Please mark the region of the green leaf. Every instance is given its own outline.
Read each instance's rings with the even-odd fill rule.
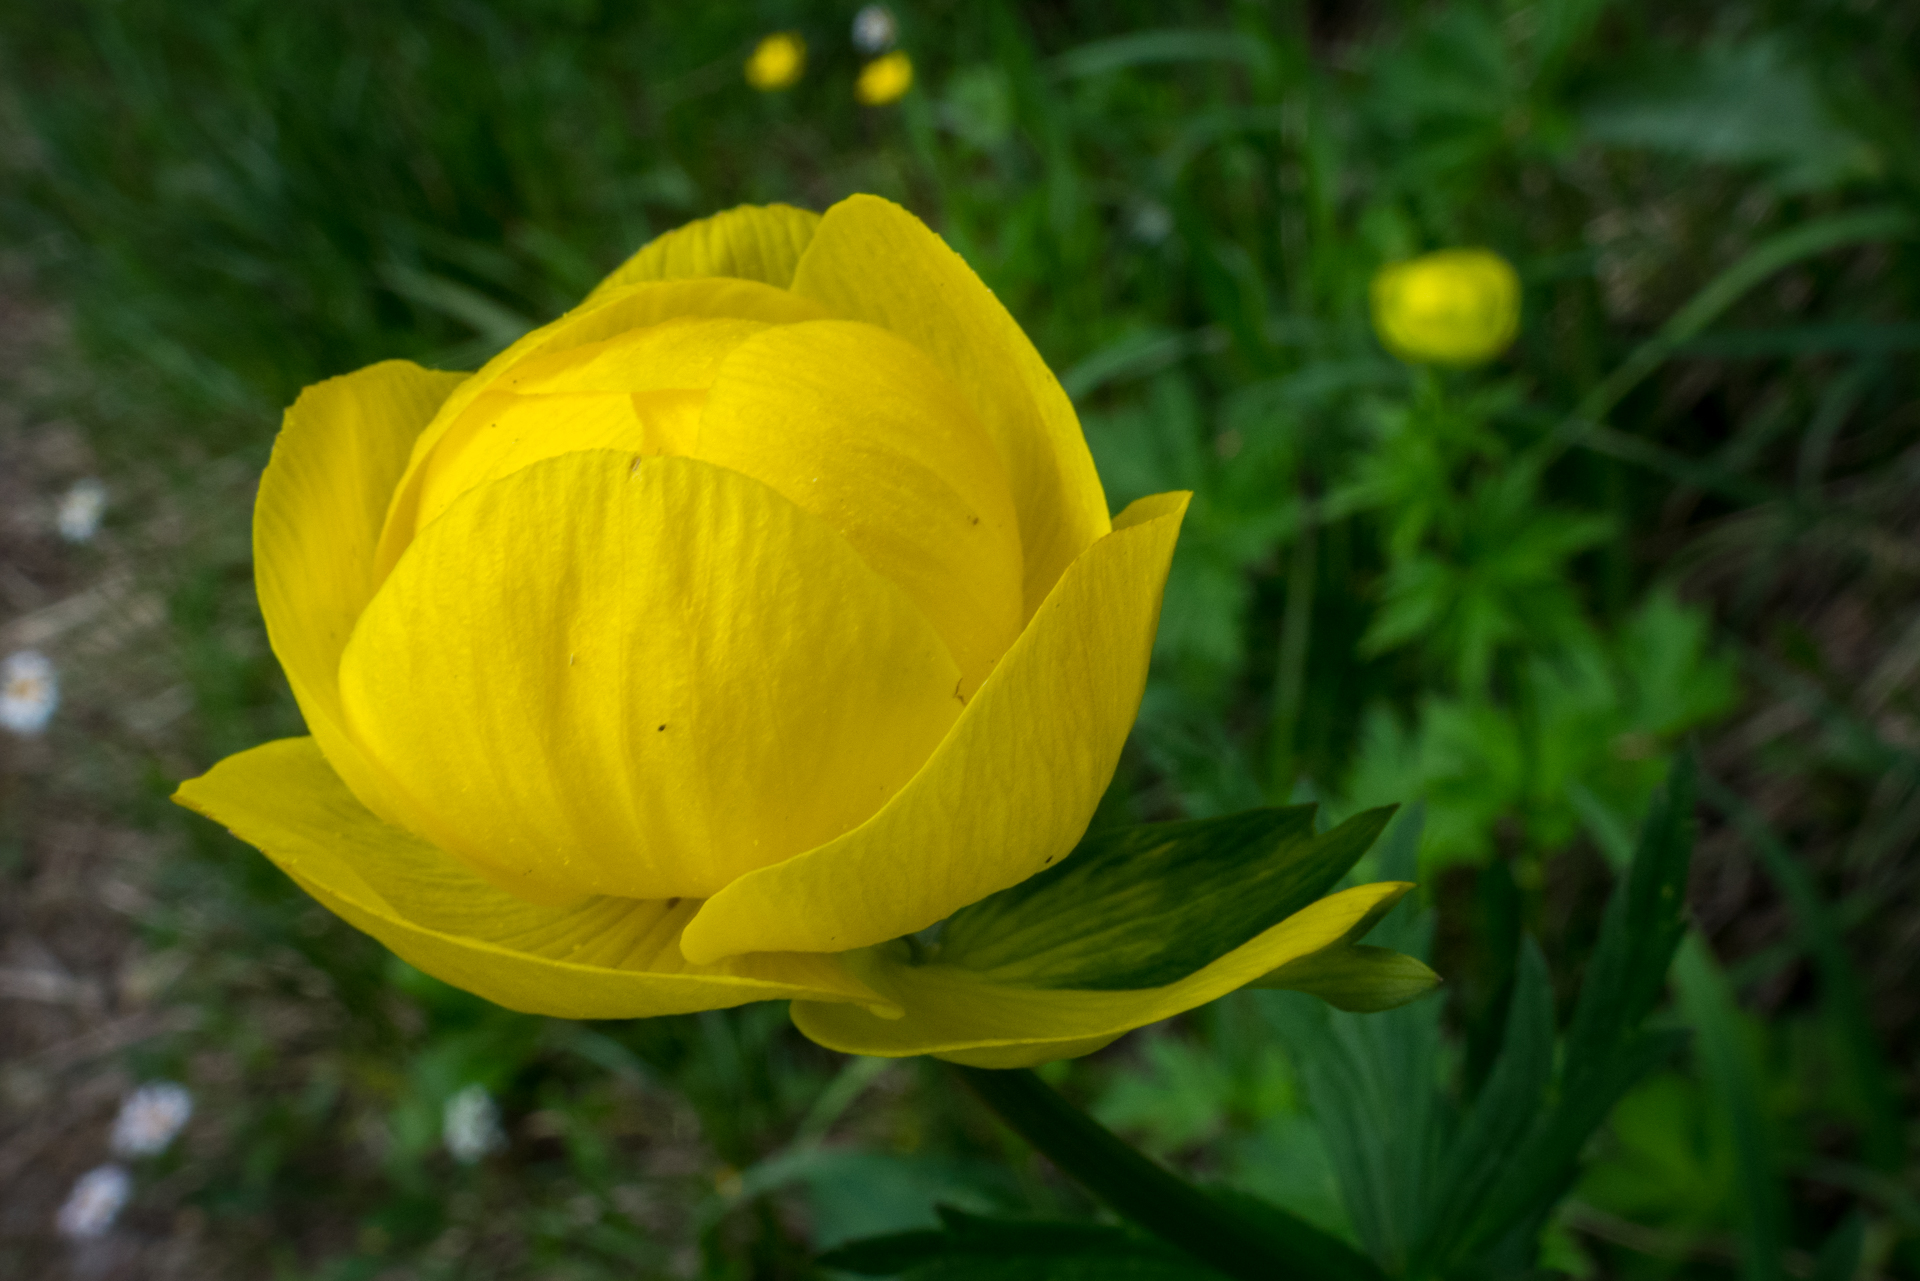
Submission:
[[[1299,991],[1314,995],[1338,1009],[1356,1013],[1374,1013],[1396,1008],[1430,993],[1442,980],[1425,963],[1387,948],[1357,944],[1342,944],[1314,953],[1284,965],[1249,986]]]
[[[1444,1121],[1438,1103],[1441,1004],[1426,1001],[1377,1015],[1345,1014],[1288,993],[1262,994],[1262,1009],[1296,1061],[1350,1221],[1370,1255],[1395,1274],[1403,1272],[1422,1207],[1433,1184]],[[1381,875],[1405,880],[1418,863],[1424,807],[1416,802],[1393,825],[1378,852]],[[1429,955],[1434,913],[1420,910],[1412,897],[1402,901],[1377,928],[1375,936],[1416,957]]]
[[[1085,1223],[984,1218],[943,1206],[939,1211],[943,1227],[866,1238],[829,1251],[817,1260],[822,1266],[865,1276],[902,1276],[917,1281],[953,1281],[974,1277],[1049,1281],[1110,1276],[1135,1281],[1208,1281],[1222,1275],[1152,1238],[1117,1227]]]
[[[1257,809],[1217,819],[1112,830],[1088,835],[1070,856],[1046,872],[962,910],[943,924],[934,956],[940,961],[976,971],[1002,982],[1026,987],[1125,990],[1156,987],[1177,981],[1232,951],[1329,892],[1374,840],[1391,816],[1391,809],[1370,810],[1319,836],[1313,833],[1314,806]]]
[[[1306,1281],[1386,1281],[1376,1268],[1344,1242],[1285,1209],[1263,1205],[1259,1213],[1250,1215],[1242,1204],[1200,1190],[1139,1153],[1061,1097],[1029,1070],[1000,1071],[957,1066],[952,1069],[1002,1120],[1099,1199],[1134,1224],[1230,1276],[1255,1281],[1283,1275]]]
[[[1650,809],[1631,863],[1604,908],[1600,940],[1589,965],[1567,1039],[1560,1078],[1550,1107],[1508,1101],[1496,1108],[1490,1102],[1497,1089],[1522,1093],[1501,1083],[1513,1037],[1523,1027],[1539,1028],[1539,994],[1530,999],[1536,1010],[1528,1024],[1519,1024],[1524,990],[1551,993],[1523,974],[1509,1026],[1509,1043],[1441,1179],[1442,1192],[1428,1219],[1434,1234],[1426,1260],[1438,1270],[1459,1266],[1537,1229],[1575,1176],[1581,1151],[1616,1103],[1646,1073],[1675,1054],[1687,1038],[1680,1032],[1645,1033],[1639,1028],[1661,994],[1675,951],[1685,932],[1684,892],[1693,844],[1693,760],[1682,753]],[[1463,1150],[1480,1132],[1493,1138],[1478,1149],[1493,1165],[1485,1177],[1475,1174]],[[1519,1108],[1519,1124],[1502,1124],[1498,1117],[1506,1108]],[[1522,1044],[1527,1063],[1538,1063],[1529,1033]],[[1551,1037],[1550,1004],[1544,1020]]]
[[[1554,1032],[1552,984],[1543,955],[1531,937],[1520,946],[1515,985],[1501,1048],[1488,1080],[1455,1141],[1450,1145],[1421,1226],[1417,1256],[1429,1265],[1450,1263],[1486,1191],[1495,1184],[1539,1114],[1553,1070]]]
[[[1847,1217],[1834,1231],[1822,1247],[1817,1258],[1812,1281],[1851,1281],[1858,1274],[1864,1247],[1865,1219],[1856,1211]]]
[[[1772,36],[1742,45],[1711,47],[1685,64],[1635,68],[1626,85],[1597,97],[1582,113],[1585,135],[1600,143],[1655,150],[1706,163],[1763,165],[1776,170],[1778,184],[1789,189],[1823,189],[1875,169],[1874,150],[1836,121],[1808,70],[1795,59],[1785,41]]]
[[[1674,971],[1681,1006],[1698,1033],[1698,1063],[1710,1086],[1710,1094],[1730,1125],[1737,1161],[1742,1247],[1742,1275],[1746,1281],[1782,1281],[1780,1259],[1785,1249],[1786,1201],[1775,1164],[1762,1095],[1762,1069],[1745,1035],[1735,997],[1725,975],[1703,938],[1696,933],[1687,936]]]
[[[1685,933],[1685,891],[1693,844],[1694,761],[1690,753],[1680,754],[1665,786],[1654,798],[1624,881],[1610,897],[1603,915],[1599,941],[1589,963],[1567,1039],[1565,1091],[1577,1093],[1585,1087],[1588,1074],[1600,1070],[1623,1039],[1642,1022],[1661,995],[1675,950]]]
[[[1619,1048],[1597,1069],[1585,1073],[1579,1094],[1562,1093],[1552,1110],[1539,1117],[1522,1143],[1510,1154],[1498,1180],[1474,1208],[1472,1222],[1457,1237],[1456,1257],[1472,1261],[1483,1249],[1499,1244],[1527,1224],[1542,1224],[1575,1178],[1581,1153],[1596,1129],[1609,1117],[1614,1107],[1643,1076],[1671,1059],[1689,1040],[1687,1032],[1673,1030],[1641,1033]]]
[[[1090,42],[1063,53],[1052,61],[1052,70],[1062,78],[1090,76],[1135,66],[1183,62],[1222,61],[1240,62],[1261,71],[1271,66],[1272,54],[1265,42],[1243,32],[1199,30],[1152,30]]]

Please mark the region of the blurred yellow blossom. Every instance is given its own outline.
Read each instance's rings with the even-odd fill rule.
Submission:
[[[806,49],[804,40],[796,32],[780,32],[762,38],[745,64],[745,77],[751,86],[764,93],[788,88],[799,80],[805,69]]]
[[[890,103],[902,97],[913,84],[913,69],[911,61],[905,52],[894,51],[868,63],[861,72],[856,85],[856,95],[863,104],[874,106]]]
[[[1383,343],[1396,355],[1409,362],[1454,365],[1477,365],[1497,357],[1511,344],[1518,330],[1520,314],[1520,285],[1515,269],[1502,256],[1485,249],[1448,249],[1383,267],[1373,278],[1371,293],[1374,328]]]

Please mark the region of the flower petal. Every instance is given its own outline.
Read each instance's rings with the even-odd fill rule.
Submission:
[[[802,997],[816,1001],[863,1000],[890,1014],[894,1010],[829,956],[762,954],[707,968],[685,965],[674,940],[693,903],[596,898],[572,908],[537,907],[485,882],[456,859],[374,817],[344,786],[310,738],[275,741],[228,758],[204,776],[182,784],[175,799],[259,848],[315,898],[422,970],[510,1009],[567,1018],[641,1017],[731,1006],[750,1001]]]
[[[1093,544],[1065,575],[918,774],[868,822],[830,843],[742,876],[714,894],[682,935],[687,958],[703,962],[755,950],[842,951],[882,942],[928,926],[970,903],[1031,876],[1069,851],[1083,833],[1112,775],[1142,695],[1166,572],[1189,495],[1174,492],[1140,500],[1121,514],[1113,533]]]
[[[691,440],[707,398],[703,391],[668,390],[637,394],[610,392],[534,395],[491,392],[477,399],[416,475],[417,509],[412,537],[469,491],[547,458],[590,449],[612,449],[643,457],[682,451],[668,446]]]
[[[590,302],[612,290],[642,282],[704,277],[734,277],[757,281],[783,289],[792,283],[795,267],[821,220],[819,214],[780,203],[764,206],[741,206],[686,225],[657,237],[606,278],[589,297]]]
[[[510,887],[643,898],[701,897],[748,871],[834,839],[865,821],[908,781],[955,721],[958,672],[939,637],[900,590],[868,567],[832,529],[749,477],[691,459],[589,451],[544,460],[470,492],[421,532],[361,618],[340,664],[347,724],[368,754],[418,799],[425,818],[405,825]]]
[[[693,456],[753,476],[836,529],[870,566],[903,588],[944,639],[964,677],[959,696],[968,699],[1018,635],[1023,619],[1020,544],[1006,476],[991,441],[941,371],[913,345],[881,328],[848,321],[816,321],[768,329],[738,346],[721,366],[699,425]]]
[[[394,813],[407,810],[391,782],[365,759],[345,729],[337,682],[340,656],[356,622],[378,584],[373,554],[392,489],[405,467],[415,439],[446,398],[468,375],[427,370],[394,360],[308,387],[287,413],[262,480],[255,508],[253,535],[256,583],[270,643],[287,675],[307,725],[325,755],[357,795]]]
[[[1089,1053],[1133,1029],[1189,1010],[1245,985],[1290,962],[1349,942],[1367,929],[1412,887],[1406,882],[1389,882],[1355,887],[1320,900],[1182,980],[1157,988],[1127,991],[1091,991],[1023,988],[987,981],[975,973],[950,965],[914,966],[894,957],[890,948],[874,948],[844,958],[852,971],[907,1012],[902,1019],[883,1019],[846,1005],[795,1001],[792,1020],[806,1036],[829,1048],[847,1053],[886,1057],[927,1054],[977,1067],[1012,1068]]]
[[[472,429],[469,411],[480,396],[504,390],[553,392],[599,390],[614,376],[636,376],[628,391],[705,388],[722,356],[761,326],[825,318],[822,306],[766,284],[736,279],[698,279],[642,284],[614,291],[523,337],[490,361],[449,397],[415,442],[405,474],[394,488],[376,558],[377,582],[385,579],[419,525],[418,507],[424,476],[446,437]],[[753,322],[702,326],[700,321]]]
[[[1002,455],[1011,483],[1025,557],[1025,614],[1031,616],[1071,562],[1111,528],[1105,495],[1071,402],[1017,323],[961,257],[908,211],[877,197],[858,194],[835,205],[825,214],[792,279],[793,292],[822,302],[840,316],[886,327],[916,344],[942,366],[967,399]]]

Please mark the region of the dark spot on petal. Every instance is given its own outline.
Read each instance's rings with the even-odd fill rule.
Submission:
[[[657,732],[663,731],[667,728],[666,724],[662,723],[657,728]]]
[[[671,897],[667,902],[667,908],[670,910],[677,907],[682,900],[679,896]]]

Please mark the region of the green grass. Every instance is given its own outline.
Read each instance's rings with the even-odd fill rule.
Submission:
[[[1672,1018],[1697,1025],[1697,1044],[1632,1097],[1548,1235],[1555,1264],[1620,1276],[1759,1277],[1810,1262],[1857,1210],[1872,1265],[1893,1276],[1920,1270],[1908,1129],[1920,1019],[1907,997],[1920,893],[1905,857],[1920,829],[1911,506],[1920,207],[1920,43],[1903,6],[1763,3],[1105,4],[897,6],[918,84],[896,108],[855,106],[849,6],[792,2],[693,8],[549,0],[411,5],[18,1],[0,15],[0,225],[75,329],[75,355],[33,389],[41,413],[78,419],[125,504],[117,557],[166,597],[168,671],[192,709],[155,740],[94,726],[53,741],[81,760],[5,829],[29,852],[60,804],[94,810],[165,841],[148,944],[191,959],[169,1000],[201,1012],[198,1027],[141,1052],[154,1072],[227,1062],[213,1135],[164,1194],[225,1226],[220,1267],[293,1276],[805,1276],[812,1248],[920,1216],[936,1196],[970,1208],[1086,1207],[915,1066],[892,1069],[836,1122],[853,1154],[791,1146],[838,1067],[765,1010],[583,1029],[501,1015],[394,965],[229,840],[166,811],[165,781],[298,723],[257,627],[245,550],[248,492],[283,406],[306,383],[390,356],[464,368],[571,303],[650,235],[734,203],[879,192],[926,216],[997,290],[1074,394],[1113,504],[1172,487],[1193,489],[1142,718],[1105,816],[1165,819],[1317,798],[1335,813],[1424,798],[1422,869],[1450,988],[1442,1039],[1463,1098],[1478,1088],[1507,1024],[1520,937],[1538,937],[1563,1006],[1595,943],[1608,851],[1633,829],[1681,742],[1700,741],[1709,783],[1690,949]],[[1341,1232],[1372,1231],[1340,1201],[1306,1091],[1239,998],[1061,1075],[1173,1160],[1228,1173]],[[1370,333],[1366,284],[1381,263],[1445,245],[1489,245],[1514,261],[1526,285],[1523,335],[1505,359],[1465,374],[1404,367]],[[482,1167],[456,1171],[436,1144],[440,1101],[480,1077],[503,1100],[515,1145]],[[806,34],[813,61],[795,90],[758,96],[738,76],[753,40],[786,26]]]

